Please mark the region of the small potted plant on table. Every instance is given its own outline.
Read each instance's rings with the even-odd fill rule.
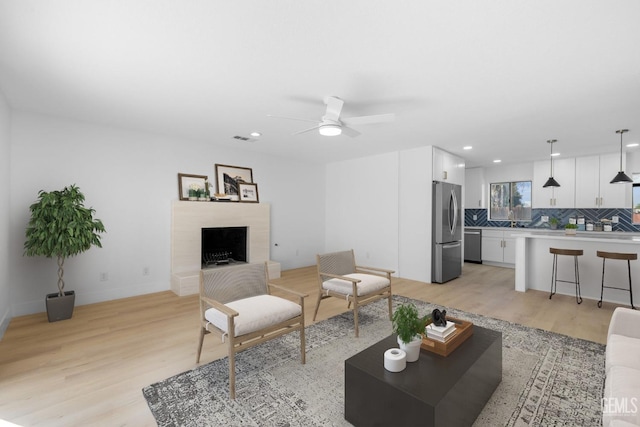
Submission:
[[[419,317],[418,311],[414,304],[410,303],[401,305],[394,311],[392,318],[393,330],[398,336],[398,343],[401,349],[407,353],[407,362],[414,362],[418,360],[425,326],[429,320],[429,316]]]
[[[570,223],[565,225],[565,234],[568,235],[576,235],[578,227],[578,226],[579,225]]]
[[[75,291],[64,291],[63,268],[65,258],[79,254],[87,250],[93,245],[101,247],[100,237],[99,233],[106,232],[101,220],[93,218],[94,209],[84,207],[83,203],[85,198],[77,186],[71,185],[60,191],[46,192],[42,190],[38,193],[38,201],[30,206],[31,217],[26,230],[26,239],[24,246],[26,256],[37,256],[56,257],[58,266],[58,292],[47,295],[45,300],[49,322],[72,318],[75,299]]]

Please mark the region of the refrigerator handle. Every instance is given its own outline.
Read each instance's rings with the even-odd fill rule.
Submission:
[[[442,248],[445,249],[453,248],[461,246],[461,242],[454,242],[452,243],[442,244]]]
[[[454,191],[452,188],[451,193],[449,211],[449,225],[451,233],[455,235],[456,230],[457,226],[458,214],[458,205],[456,196]],[[452,214],[453,216],[453,222],[452,219]]]

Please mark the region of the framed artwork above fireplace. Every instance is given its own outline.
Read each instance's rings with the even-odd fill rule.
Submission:
[[[258,191],[258,187],[256,183],[239,183],[238,187],[240,195],[240,202],[248,202],[257,203],[259,202]]]
[[[217,193],[222,193],[230,196],[233,201],[240,201],[240,194],[239,183],[253,183],[252,169],[244,167],[225,165],[219,164],[215,164],[216,182]]]

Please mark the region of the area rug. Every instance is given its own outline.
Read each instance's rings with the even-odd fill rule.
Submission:
[[[228,399],[228,358],[220,359],[146,387],[142,391],[159,426],[350,426],[344,419],[344,360],[391,334],[386,301],[380,301],[360,308],[360,338],[354,338],[352,313],[348,312],[307,327],[307,364],[301,365],[299,359],[299,337],[295,332],[237,354],[236,365],[236,401]],[[599,344],[444,307],[449,315],[468,320],[477,325],[503,332],[503,380],[475,422],[474,426],[553,426],[558,425],[589,426],[601,424],[601,400],[604,377],[604,346]],[[437,306],[394,295],[394,305],[413,301],[421,314],[430,313]]]

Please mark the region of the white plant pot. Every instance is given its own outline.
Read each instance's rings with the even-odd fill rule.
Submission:
[[[420,335],[416,335],[413,341],[406,343],[404,342],[398,337],[397,341],[400,347],[400,349],[406,351],[406,362],[416,362],[419,358],[422,339]]]

